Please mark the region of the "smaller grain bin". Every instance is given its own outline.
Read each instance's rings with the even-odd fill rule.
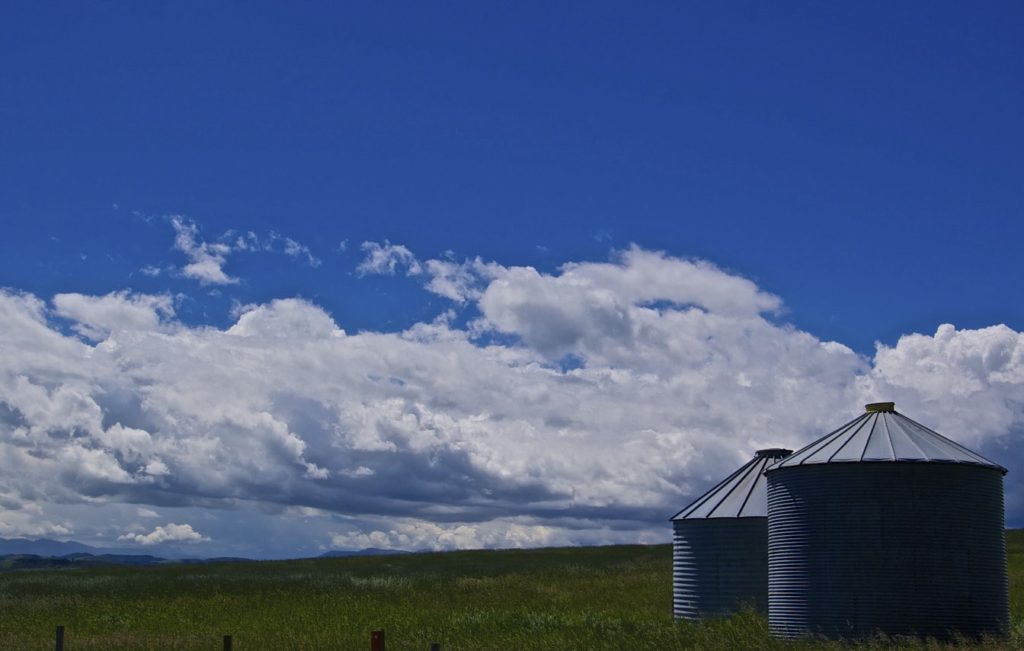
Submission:
[[[895,411],[894,403],[873,403],[866,406],[866,413],[767,469],[769,572],[769,626],[774,636],[785,637],[820,635],[835,638],[867,639],[878,633],[948,639],[957,636],[1005,635],[1009,623],[1007,573],[1004,531],[1003,468]]]
[[[675,618],[694,619],[712,616],[727,616],[746,606],[767,614],[768,592],[768,569],[766,484],[763,472],[770,465],[790,454],[791,450],[777,449],[759,450],[754,458],[672,518],[674,533],[673,556],[673,610]]]

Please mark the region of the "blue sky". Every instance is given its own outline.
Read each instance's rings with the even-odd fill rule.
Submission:
[[[549,3],[69,3],[23,2],[0,9],[0,280],[17,314],[83,346],[135,351],[143,357],[117,361],[133,369],[167,352],[137,337],[201,337],[265,318],[316,338],[331,335],[320,314],[347,335],[369,334],[378,360],[391,360],[387,342],[433,326],[468,341],[467,345],[518,369],[528,357],[566,383],[574,370],[634,373],[634,390],[650,373],[689,388],[685,406],[715,402],[692,383],[616,355],[624,332],[636,360],[691,349],[645,333],[693,326],[674,322],[691,307],[750,321],[742,328],[705,324],[690,333],[705,344],[687,360],[728,358],[741,387],[761,368],[777,370],[809,340],[820,349],[836,341],[850,354],[791,370],[794,380],[832,387],[811,415],[774,420],[785,443],[797,443],[849,419],[870,391],[906,392],[918,420],[969,430],[963,437],[999,458],[1020,430],[1024,400],[1019,381],[1024,282],[1018,251],[1024,232],[1023,11],[1018,3],[711,4],[665,3],[640,8],[608,3],[554,6]],[[731,394],[721,417],[698,423],[670,418],[645,426],[696,450],[714,449],[710,466],[680,459],[661,479],[675,489],[631,483],[628,473],[589,493],[553,461],[500,467],[469,425],[474,415],[438,393],[381,397],[351,379],[322,378],[359,399],[332,407],[315,430],[340,436],[362,456],[377,444],[352,443],[354,405],[428,405],[438,445],[483,485],[526,472],[536,484],[509,486],[498,509],[466,512],[445,520],[432,508],[327,508],[331,493],[298,489],[274,509],[320,509],[304,530],[253,554],[285,555],[323,545],[429,539],[443,519],[453,546],[621,540],[635,523],[621,514],[637,503],[611,500],[612,484],[671,510],[710,480],[748,453],[725,409],[745,410],[750,422],[783,399],[772,391],[746,404]],[[239,550],[237,517],[255,532],[284,529],[262,502],[236,503],[242,489],[199,488],[169,461],[188,437],[173,426],[202,412],[180,402],[131,421],[164,448],[159,494],[94,487],[31,497],[13,484],[0,489],[22,511],[36,503],[54,527],[37,533],[93,536],[109,542],[159,504],[201,531],[197,518],[213,519],[202,545]],[[303,459],[331,475],[381,470],[369,465],[331,468],[326,452],[339,444],[306,433],[272,391],[252,414],[269,414],[322,460]],[[111,439],[119,408],[90,391],[80,388],[104,415],[85,451],[108,450],[129,476],[146,466]],[[10,389],[11,431],[74,432],[85,420],[33,425],[27,396]],[[569,404],[532,426],[539,443],[573,435]],[[5,370],[53,393],[58,372],[29,361]],[[150,409],[139,388],[172,379],[149,377],[119,387],[135,411]],[[115,375],[83,365],[80,375],[111,395]],[[103,498],[110,507],[88,516],[76,505],[82,493]],[[578,307],[559,292],[578,282],[594,291]],[[200,428],[232,450],[224,425],[238,414]],[[429,363],[411,368],[380,368],[399,386]],[[998,419],[951,411],[971,403],[991,406]],[[31,533],[22,518],[9,509],[6,534]],[[224,275],[220,280],[186,270],[203,259]],[[278,352],[283,367],[301,358],[294,342]],[[658,324],[641,325],[650,306],[661,309]],[[555,303],[529,304],[524,295],[556,297]],[[27,341],[6,325],[11,347]],[[409,442],[409,464],[426,449]],[[939,336],[942,323],[955,326],[953,338]],[[298,378],[288,400],[303,399]],[[921,378],[940,367],[946,378]]]
[[[333,289],[349,264],[330,255],[338,242],[391,239],[433,256],[444,251],[552,269],[567,259],[604,259],[610,247],[636,244],[714,260],[785,296],[793,323],[869,353],[875,340],[891,343],[904,331],[929,331],[944,319],[966,326],[1022,322],[1022,275],[1014,254],[1021,237],[1024,90],[1019,35],[1024,17],[1015,2],[989,5],[860,3],[852,8],[801,2],[777,9],[669,4],[627,12],[615,5],[552,8],[548,3],[335,4],[286,9],[276,3],[171,5],[21,3],[5,8],[0,209],[13,227],[1,245],[4,284],[45,292],[75,290],[102,291],[133,284],[127,274],[166,253],[165,234],[134,222],[129,215],[187,214],[213,233],[233,229],[275,230],[316,246],[328,272],[259,279],[248,298],[312,293],[362,327],[410,318],[405,300],[379,302],[351,286],[360,307],[353,311]],[[77,253],[89,254],[85,272],[71,266]]]

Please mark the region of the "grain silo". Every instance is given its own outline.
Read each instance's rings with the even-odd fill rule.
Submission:
[[[675,618],[696,619],[709,616],[727,616],[744,607],[750,607],[766,613],[768,584],[767,565],[767,514],[764,469],[792,451],[782,449],[759,450],[754,458],[672,518],[674,531],[673,558],[673,610]]]
[[[945,640],[957,634],[969,637],[1006,634],[1009,622],[1003,491],[1005,469],[895,411],[893,402],[866,405],[867,413],[768,468],[769,621],[772,634],[782,637],[813,636],[864,638],[875,634],[929,636]]]

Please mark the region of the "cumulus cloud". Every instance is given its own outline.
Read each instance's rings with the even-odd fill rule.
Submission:
[[[337,337],[344,336],[344,331],[340,329],[329,315],[309,302],[299,299],[278,299],[264,305],[253,305],[240,307],[236,316],[237,322],[226,331],[227,334],[244,337],[271,337],[298,340]]]
[[[21,537],[66,536],[73,532],[72,527],[67,523],[54,522],[47,519],[40,504],[17,495],[0,490],[0,537]]]
[[[133,534],[129,533],[119,536],[118,540],[134,542],[146,546],[170,542],[174,543],[178,542],[193,543],[211,540],[197,532],[188,524],[181,524],[169,523],[164,526],[157,526],[150,532],[146,534]]]
[[[361,276],[373,274],[382,275],[395,275],[403,270],[407,276],[422,276],[425,280],[424,286],[428,291],[461,304],[477,300],[488,283],[507,270],[496,263],[486,263],[479,257],[458,262],[449,250],[442,259],[431,259],[421,262],[413,252],[404,245],[392,244],[386,239],[383,244],[370,241],[365,242],[360,246],[365,255],[355,270]]]
[[[615,544],[653,544],[664,542],[664,527],[639,526],[636,522],[613,523],[594,521],[575,521],[569,524],[553,520],[542,522],[530,517],[500,518],[483,522],[461,522],[441,523],[409,518],[397,518],[386,521],[374,519],[363,522],[347,531],[329,533],[329,543],[323,548],[349,550],[358,550],[371,548],[412,551],[444,551],[461,549],[508,548],[523,548],[574,545],[583,541],[592,545]]]
[[[479,297],[479,306],[487,326],[499,331],[519,335],[530,347],[550,355],[576,352],[610,362],[616,357],[654,349],[647,337],[662,337],[669,334],[662,329],[665,324],[677,319],[713,327],[732,327],[738,324],[760,327],[766,323],[760,314],[778,310],[782,303],[777,297],[761,291],[751,281],[722,271],[710,263],[673,258],[634,247],[620,254],[619,261],[607,263],[576,263],[564,265],[558,275],[543,274],[530,267],[511,268],[498,273]]]
[[[425,262],[426,273],[429,279],[425,287],[429,291],[459,303],[478,300],[486,284],[503,273],[504,268],[495,263],[486,263],[478,257],[459,263],[452,260],[431,259]]]
[[[1004,325],[1000,325],[974,330],[959,330],[951,324],[941,324],[933,335],[913,334],[902,336],[894,347],[878,346],[869,382],[904,407],[908,414],[927,414],[938,431],[952,433],[959,442],[977,446],[984,445],[994,433],[1022,434],[1021,406],[1024,383],[1024,335]],[[970,427],[963,427],[964,416],[969,415]]]
[[[7,498],[0,519],[8,531],[35,521],[62,527],[67,509],[129,503],[133,508],[194,508],[331,514],[321,543],[338,547],[452,548],[658,540],[667,530],[662,520],[763,446],[798,447],[855,416],[863,403],[894,398],[901,411],[1011,467],[1020,460],[1024,418],[1024,335],[1002,325],[974,330],[942,325],[932,334],[909,334],[869,358],[778,321],[782,300],[747,279],[705,263],[633,247],[604,262],[570,263],[554,273],[476,261],[421,267],[425,284],[441,277],[449,285],[432,290],[473,306],[479,316],[462,328],[448,314],[400,332],[347,332],[323,308],[307,300],[285,299],[237,308],[234,324],[227,328],[181,323],[161,297],[120,292],[98,297],[62,295],[49,302],[26,293],[0,291],[0,493]],[[1024,518],[1019,481],[1011,473],[1007,503],[1012,524]],[[9,517],[24,503],[43,509],[35,519]],[[67,334],[61,318],[89,339]],[[131,538],[169,535],[131,532]]]
[[[480,548],[519,548],[570,544],[571,539],[566,529],[504,520],[497,520],[485,523],[462,523],[440,524],[419,520],[403,520],[387,523],[386,528],[331,534],[330,547],[341,549],[363,549],[370,548],[435,551]]]
[[[174,299],[168,295],[142,295],[121,291],[98,297],[72,293],[57,294],[52,300],[56,314],[72,321],[74,330],[84,336],[94,340],[102,339],[117,330],[137,330],[160,331],[175,314]]]
[[[357,272],[361,275],[377,274],[384,275],[394,275],[403,269],[408,276],[418,275],[422,273],[422,266],[416,257],[406,246],[399,244],[392,244],[386,239],[383,244],[370,241],[363,242],[361,249],[366,255],[357,267]]]

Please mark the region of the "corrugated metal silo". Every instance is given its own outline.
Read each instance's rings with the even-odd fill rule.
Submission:
[[[947,639],[956,634],[972,637],[1006,634],[1009,623],[1003,492],[1005,469],[895,411],[893,403],[873,403],[863,415],[767,469],[769,588],[769,622],[772,633],[779,637],[816,636],[863,638],[877,634],[926,636]]]
[[[767,517],[765,468],[791,452],[783,449],[759,450],[753,459],[672,518],[674,531],[673,560],[673,611],[676,618],[695,619],[711,616],[727,616],[745,606],[766,613],[768,584],[767,567]]]

